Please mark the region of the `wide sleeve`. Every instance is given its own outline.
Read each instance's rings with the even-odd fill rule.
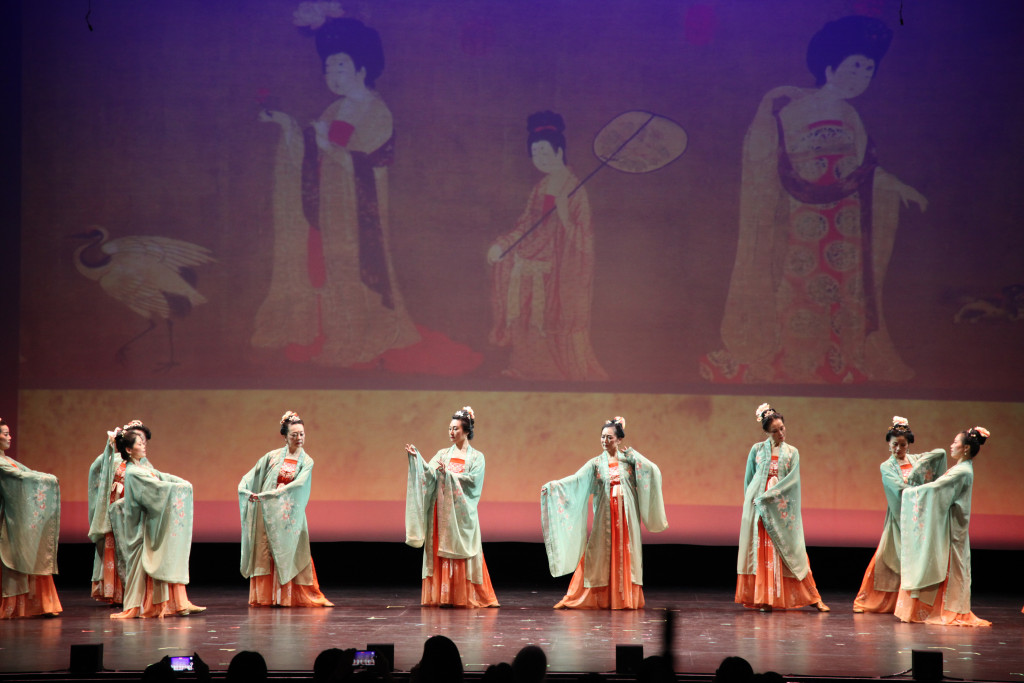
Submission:
[[[919,456],[919,458],[914,464],[912,471],[908,478],[907,484],[911,486],[915,486],[935,481],[947,470],[947,452],[943,449],[935,449]]]
[[[35,471],[23,466],[10,464],[0,459],[0,517],[5,528],[0,537],[0,558],[4,566],[24,574],[49,575],[57,573],[57,548],[60,520],[60,491],[57,479],[54,475]]]
[[[573,475],[544,485],[541,490],[542,531],[552,576],[560,576],[573,572],[584,554],[587,538],[588,503],[596,477],[595,462],[591,459]]]
[[[438,473],[438,482],[436,499],[437,515],[438,555],[445,558],[458,559],[466,559],[481,554],[481,536],[478,519],[477,508],[483,485],[485,470],[485,459],[483,454],[474,450],[467,460],[463,473],[454,473],[447,469]]]
[[[947,575],[950,553],[950,510],[966,486],[969,486],[971,474],[968,470],[954,468],[933,482],[919,486],[906,488],[903,492],[901,515],[902,548],[901,553],[902,575],[901,588],[908,590],[921,589],[941,583]]]
[[[89,537],[92,542],[98,544],[103,543],[105,535],[111,531],[111,525],[108,512],[110,491],[116,466],[115,460],[120,460],[118,453],[108,440],[105,445],[104,451],[96,458],[90,467],[88,479],[88,491]],[[99,578],[94,576],[94,581]]]
[[[757,462],[756,458],[758,449],[761,444],[754,444],[749,452],[745,470],[743,487],[745,494],[756,473],[757,466]]]
[[[142,568],[149,577],[171,583],[187,584],[189,580],[188,564],[191,546],[193,523],[193,491],[190,483],[173,475],[165,475],[155,470],[148,473],[138,466],[127,468],[125,475],[125,495],[123,501],[123,511],[126,519],[140,519],[144,536],[142,546]]]
[[[240,571],[243,577],[250,578],[254,570],[253,548],[256,541],[258,509],[258,502],[249,500],[251,494],[258,493],[270,454],[266,454],[257,463],[240,481],[237,488],[241,527],[241,550]]]
[[[804,580],[809,570],[802,526],[801,505],[801,490],[799,466],[799,453],[797,449],[785,444],[779,458],[779,481],[754,499],[754,506],[776,550],[797,579]]]
[[[664,505],[661,473],[657,465],[633,449],[629,447],[621,457],[623,461],[631,465],[633,469],[636,491],[636,499],[641,521],[650,532],[661,532],[668,528],[668,523]]]
[[[406,504],[406,544],[419,549],[429,537],[432,520],[432,511],[437,488],[437,477],[434,465],[444,451],[439,451],[429,463],[424,462],[418,452],[408,454],[408,470]]]

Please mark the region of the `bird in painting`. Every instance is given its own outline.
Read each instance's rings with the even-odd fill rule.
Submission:
[[[149,322],[146,329],[125,342],[115,353],[115,359],[123,364],[126,360],[129,347],[154,329],[160,319],[166,323],[170,358],[156,369],[167,370],[178,365],[174,355],[173,318],[181,318],[189,314],[194,306],[206,303],[207,299],[196,289],[197,279],[193,267],[216,261],[209,249],[186,241],[158,236],[129,236],[111,239],[107,229],[93,225],[88,231],[71,237],[87,241],[74,250],[74,265],[80,274],[97,282],[106,293]]]

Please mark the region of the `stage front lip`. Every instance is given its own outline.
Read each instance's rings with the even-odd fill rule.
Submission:
[[[307,518],[311,540],[315,542],[404,542],[405,501],[349,501],[313,500],[307,506]],[[666,505],[669,528],[661,533],[642,532],[644,543],[707,545],[736,545],[741,517],[741,506]],[[844,510],[804,508],[802,514],[807,546],[874,547],[879,542],[884,522],[884,510]],[[539,503],[481,501],[479,510],[483,542],[543,542]],[[238,541],[240,537],[238,501],[195,501],[193,541],[219,543]],[[972,547],[982,549],[1024,549],[1024,518],[1012,515],[975,514],[971,516],[970,533]],[[87,502],[67,501],[62,504],[61,542],[87,542],[88,528]]]

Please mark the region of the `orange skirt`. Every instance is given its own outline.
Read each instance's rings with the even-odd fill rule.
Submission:
[[[425,606],[443,606],[477,608],[500,606],[492,586],[486,563],[481,550],[482,580],[481,584],[473,584],[467,577],[465,559],[454,559],[438,557],[439,541],[437,532],[437,513],[435,504],[433,516],[434,529],[432,545],[433,568],[432,575],[422,579],[421,594],[421,604]]]
[[[333,607],[320,590],[313,560],[310,565],[313,583],[309,585],[298,584],[294,579],[283,585],[279,583],[274,562],[271,558],[270,565],[270,573],[266,575],[254,576],[250,577],[250,585],[249,604],[253,606],[312,607]]]
[[[6,619],[47,615],[58,615],[62,609],[51,575],[27,575],[28,583],[28,592],[23,594],[0,598],[0,619]],[[13,572],[13,570],[3,568],[0,564],[0,578],[4,571]]]
[[[185,584],[167,584],[169,595],[166,601],[153,604],[154,580],[147,575],[145,593],[142,607],[134,607],[118,613],[109,615],[111,619],[148,618],[160,618],[173,615],[182,616],[205,611],[205,607],[194,605],[188,598]]]
[[[123,600],[123,587],[116,569],[116,561],[115,540],[112,532],[105,533],[102,572],[102,580],[92,582],[91,596],[97,600],[113,604],[121,604]]]
[[[758,543],[757,562],[754,575],[738,574],[735,601],[749,608],[794,609],[817,603],[821,600],[810,569],[803,580],[785,576],[782,570],[783,560],[776,554],[774,546],[759,519],[758,524]]]
[[[584,580],[585,555],[580,561],[572,577],[568,591],[555,608],[589,609],[639,609],[644,607],[645,603],[642,586],[632,582],[628,527],[620,512],[617,498],[613,498],[610,506],[611,522],[611,555],[609,585],[597,587],[586,587]]]
[[[933,604],[929,605],[923,601],[910,595],[910,591],[901,589],[898,594],[895,616],[903,622],[972,627],[986,627],[991,626],[991,622],[977,617],[971,610],[966,613],[957,613],[943,609],[944,596],[948,581],[948,575],[936,591]]]
[[[897,604],[898,592],[892,592],[875,590],[875,568],[877,560],[877,550],[869,564],[853,605],[854,611],[877,613],[894,613]]]

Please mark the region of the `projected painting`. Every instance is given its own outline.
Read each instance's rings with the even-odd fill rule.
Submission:
[[[597,454],[603,420],[620,413],[630,419],[629,443],[662,466],[671,526],[660,542],[735,543],[745,453],[762,436],[750,415],[766,399],[780,407],[803,459],[805,521],[811,543],[874,545],[885,512],[877,478],[890,418],[907,414],[923,447],[945,447],[958,429],[982,423],[994,433],[978,471],[974,507],[980,544],[1024,546],[1024,506],[1010,493],[1024,478],[1014,455],[1024,443],[1024,236],[1024,199],[1016,187],[1024,98],[1011,88],[1023,66],[1024,9],[1007,5],[983,14],[955,0],[911,4],[885,0],[514,2],[124,2],[93,7],[88,28],[79,13],[26,4],[23,10],[23,181],[21,358],[16,458],[61,476],[66,541],[83,534],[86,472],[108,429],[140,417],[154,430],[153,464],[194,481],[198,540],[232,540],[237,534],[234,486],[259,456],[278,445],[277,416],[294,409],[306,419],[309,453],[317,460],[309,522],[314,538],[401,540],[406,442],[444,447],[450,412],[471,403],[479,415],[475,445],[489,456],[481,516],[487,539],[539,540],[539,488]],[[59,445],[45,436],[59,423]]]

